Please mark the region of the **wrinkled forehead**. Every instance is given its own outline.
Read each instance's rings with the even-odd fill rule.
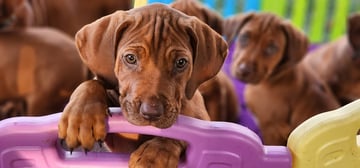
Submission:
[[[190,24],[189,17],[177,11],[170,8],[156,5],[152,8],[144,8],[141,10],[132,10],[128,13],[133,17],[132,24],[131,22],[129,26],[125,31],[122,38],[120,40],[121,45],[127,45],[137,43],[141,43],[145,47],[152,51],[157,51],[176,47],[177,48],[190,49],[191,44],[190,39],[188,32],[191,27]]]
[[[281,25],[282,27],[282,20],[276,16],[267,14],[258,14],[258,15],[249,20],[245,25],[244,24],[243,31],[245,31],[256,32],[260,34],[268,33],[274,35],[282,30]]]

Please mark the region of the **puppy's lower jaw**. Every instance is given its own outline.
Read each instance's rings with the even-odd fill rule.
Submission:
[[[131,123],[132,124],[142,126],[149,126],[147,125],[153,126],[159,128],[167,128],[171,126],[176,122],[178,114],[178,112],[174,111],[167,111],[162,115],[158,117],[154,118],[147,118],[140,114],[140,112],[127,111],[123,109],[122,112],[127,121]]]
[[[147,103],[142,103],[143,101],[139,99],[135,99],[131,98],[123,97],[119,98],[121,107],[122,108],[122,112],[127,121],[134,125],[145,126],[150,125],[159,128],[167,128],[173,125],[176,121],[180,111],[180,107],[176,103],[170,104],[174,101],[164,101],[155,103],[151,101]]]
[[[252,84],[256,84],[260,83],[261,80],[259,78],[255,78],[255,75],[249,75],[245,76],[241,74],[235,74],[234,77],[240,81],[245,83]]]

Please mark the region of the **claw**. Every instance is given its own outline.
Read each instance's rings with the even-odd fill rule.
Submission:
[[[84,149],[85,155],[87,155],[89,151],[90,150],[86,148]]]
[[[63,146],[64,146],[65,139],[60,139],[60,145]]]
[[[74,148],[70,148],[70,155],[72,155]]]
[[[102,145],[103,141],[101,140],[96,141],[98,142],[100,148],[102,148],[104,146]]]
[[[108,116],[112,117],[112,115],[109,109],[106,110],[106,111],[108,115]]]

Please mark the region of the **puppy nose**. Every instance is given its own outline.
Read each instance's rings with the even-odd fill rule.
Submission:
[[[237,71],[238,71],[237,73],[242,77],[246,77],[250,76],[253,72],[253,66],[249,66],[251,65],[245,63],[241,63],[238,68]]]
[[[151,98],[147,100],[146,100],[141,103],[140,110],[141,115],[146,119],[151,120],[155,120],[159,118],[164,112],[164,107],[160,100],[157,98]]]

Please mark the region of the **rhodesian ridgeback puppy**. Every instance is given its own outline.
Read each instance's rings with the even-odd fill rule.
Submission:
[[[246,14],[239,14],[225,20],[224,29],[226,37],[228,41],[236,41],[236,48],[233,56],[232,73],[239,80],[247,83],[245,90],[245,99],[247,107],[254,113],[259,123],[265,145],[286,145],[288,134],[296,127],[305,120],[310,117],[319,113],[335,109],[340,106],[326,83],[304,66],[301,61],[306,54],[308,49],[308,40],[305,34],[296,28],[290,23],[270,13],[248,13]]]
[[[348,30],[346,35],[332,42],[323,45],[311,52],[306,57],[305,61],[315,73],[318,73],[323,80],[328,84],[338,100],[343,105],[347,104],[355,100],[360,98],[360,13],[351,15],[348,19]]]
[[[96,75],[96,79],[82,82],[73,93],[63,112],[59,125],[59,138],[64,139],[69,148],[74,148],[80,145],[87,150],[91,149],[96,141],[103,141],[106,136],[106,121],[109,104],[109,95],[105,90],[111,90],[118,93],[117,99],[121,107],[124,117],[131,123],[137,125],[149,125],[160,128],[170,127],[176,121],[179,114],[205,120],[210,120],[201,95],[197,89],[203,82],[215,76],[220,70],[228,50],[227,45],[221,36],[197,18],[188,16],[168,6],[159,4],[154,4],[126,11],[119,11],[104,17],[82,28],[76,35],[76,43],[82,59],[89,69]],[[155,137],[141,144],[130,156],[129,167],[177,167],[181,154],[186,148],[186,142],[159,137]]]

